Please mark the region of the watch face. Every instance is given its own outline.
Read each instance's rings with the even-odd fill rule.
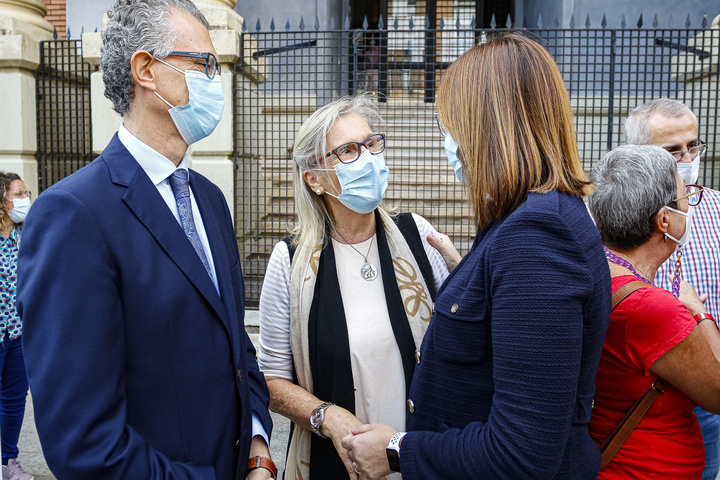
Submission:
[[[310,420],[313,427],[313,428],[317,428],[321,422],[323,410],[317,410],[317,409],[312,412]]]

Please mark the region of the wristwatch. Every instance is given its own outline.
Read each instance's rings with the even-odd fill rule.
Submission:
[[[325,410],[334,404],[330,402],[325,402],[320,405],[313,410],[310,417],[310,421],[313,431],[318,435],[323,438],[327,438],[319,430],[323,423],[324,419],[324,414]]]
[[[386,449],[386,453],[390,469],[394,472],[400,472],[400,461],[399,457],[400,453],[400,445],[401,439],[405,436],[407,432],[397,432],[391,439]]]

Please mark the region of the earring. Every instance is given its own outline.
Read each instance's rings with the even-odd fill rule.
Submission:
[[[321,189],[317,189],[315,193],[319,196],[322,195],[322,191]]]

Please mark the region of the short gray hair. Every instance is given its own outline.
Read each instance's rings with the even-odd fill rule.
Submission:
[[[314,247],[323,239],[326,222],[332,221],[321,197],[312,192],[302,176],[305,171],[324,167],[323,159],[328,150],[326,138],[340,116],[350,113],[356,113],[367,123],[373,132],[378,133],[377,129],[384,125],[374,96],[367,94],[342,97],[318,109],[302,124],[298,132],[293,150],[293,166],[294,198],[298,221],[292,230],[296,243],[308,241]]]
[[[132,77],[130,61],[133,54],[140,50],[145,50],[157,58],[164,59],[172,51],[177,40],[177,33],[170,19],[174,9],[185,11],[200,21],[209,30],[209,23],[191,0],[117,0],[112,8],[107,12],[108,18],[106,27],[102,34],[103,43],[100,62],[105,88],[105,96],[113,102],[114,110],[123,117],[130,109],[130,104],[134,97],[135,84]]]
[[[653,233],[656,215],[663,206],[672,205],[677,193],[677,162],[671,154],[662,148],[651,145],[625,145],[608,152],[592,173],[596,190],[589,198],[588,206],[595,220],[603,242],[606,246],[627,249],[635,248],[647,242]]]
[[[652,140],[647,123],[648,119],[652,116],[656,114],[666,117],[675,118],[683,116],[690,112],[697,123],[697,119],[694,113],[685,105],[679,101],[666,98],[661,98],[650,101],[638,106],[630,112],[624,126],[625,137],[627,144],[638,145],[644,145],[651,144]]]

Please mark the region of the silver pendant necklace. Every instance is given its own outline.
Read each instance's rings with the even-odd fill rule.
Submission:
[[[377,268],[368,261],[368,256],[372,246],[375,236],[372,237],[370,245],[366,254],[364,255],[358,250],[350,243],[336,230],[335,231],[343,240],[343,241],[364,258],[364,262],[365,262],[361,268],[360,273],[361,277],[366,281],[372,281],[376,279],[378,275]]]

